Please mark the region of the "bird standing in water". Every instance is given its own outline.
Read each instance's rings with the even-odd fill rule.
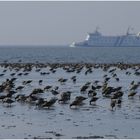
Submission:
[[[82,102],[88,98],[81,96],[76,96],[74,101],[70,104],[70,108],[73,106],[77,106],[82,104]]]
[[[64,92],[61,94],[61,98],[57,101],[60,103],[65,103],[70,100],[71,94],[71,92],[67,91],[68,92]]]
[[[53,104],[54,106],[55,102],[59,99],[55,98],[51,98],[49,101],[45,101],[43,105],[42,103],[42,107],[47,108],[45,107],[50,108]]]
[[[110,105],[112,109],[113,112],[113,109],[116,105],[116,100],[111,99],[111,101]]]
[[[134,97],[132,96],[136,95],[137,92],[132,92],[128,94],[128,98],[130,97]]]
[[[91,106],[93,101],[94,103],[100,98],[98,97],[92,97],[90,101],[90,104]]]

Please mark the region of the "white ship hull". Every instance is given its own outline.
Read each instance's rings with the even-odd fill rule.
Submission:
[[[140,35],[130,34],[128,31],[126,35],[114,36],[105,36],[101,34],[101,33],[96,30],[94,33],[89,33],[85,41],[77,43],[75,43],[75,42],[71,44],[71,47],[140,47]]]

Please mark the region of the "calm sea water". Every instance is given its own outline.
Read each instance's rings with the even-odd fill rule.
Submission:
[[[22,62],[36,62],[36,61],[44,63],[69,63],[77,63],[75,62],[82,63],[82,62],[89,63],[115,63],[119,62],[130,63],[140,63],[140,48],[134,47],[122,48],[124,47],[112,48],[105,47],[99,48],[72,48],[65,46],[67,47],[47,47],[27,48],[29,47],[23,48],[17,48],[11,47],[7,48],[0,48],[0,62],[2,62],[6,60],[9,62],[17,62],[20,60],[22,60]]]

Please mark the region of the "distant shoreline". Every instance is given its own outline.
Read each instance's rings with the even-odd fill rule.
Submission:
[[[30,48],[28,49],[33,48],[81,48],[79,49],[84,48],[91,48],[89,49],[94,48],[140,48],[140,47],[136,46],[118,46],[116,47],[112,46],[113,47],[102,46],[98,47],[100,46],[97,47],[93,46],[95,47],[89,46],[78,46],[72,47],[69,45],[0,45],[0,49],[10,48],[14,48],[12,49],[17,48],[26,48],[26,49]]]

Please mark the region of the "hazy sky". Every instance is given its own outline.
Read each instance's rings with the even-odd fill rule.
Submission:
[[[97,2],[93,1],[87,2],[58,2],[60,1],[54,2],[45,1],[41,2],[2,2],[1,0],[0,5],[0,45],[52,45],[63,44],[61,45],[69,44],[74,41],[81,41],[85,39],[87,32],[91,32],[95,30],[96,26],[100,26],[100,31],[104,34],[124,34],[126,31],[129,25],[133,26],[136,33],[140,31],[140,1],[134,2],[120,2],[122,1],[114,2]]]

